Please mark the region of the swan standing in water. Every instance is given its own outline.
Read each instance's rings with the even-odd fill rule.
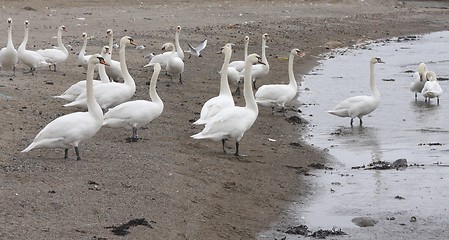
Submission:
[[[160,116],[163,111],[164,105],[156,91],[156,85],[159,74],[161,70],[161,67],[159,63],[155,63],[154,67],[154,71],[151,78],[149,89],[149,94],[151,101],[142,100],[138,100],[126,102],[108,110],[104,116],[103,126],[114,128],[123,128],[128,130],[132,130],[132,136],[130,139],[131,142],[135,142],[138,140],[137,129],[140,126],[148,124],[156,118]]]
[[[256,101],[259,105],[271,107],[272,109],[272,114],[274,114],[274,109],[276,105],[282,108],[283,115],[285,116],[285,104],[290,101],[296,96],[298,88],[297,83],[294,76],[293,67],[294,56],[302,56],[305,54],[298,49],[294,49],[290,51],[288,66],[289,84],[279,84],[263,85],[256,91],[255,96]]]
[[[419,68],[418,66],[418,71],[413,74],[413,78],[414,80],[410,85],[409,90],[410,88],[410,91],[415,93],[415,100],[417,100],[417,93],[421,93],[424,86],[426,82],[427,67],[425,63],[420,63]]]
[[[105,59],[109,66],[105,66],[106,72],[110,79],[116,81],[124,77],[123,76],[121,71],[121,67],[120,62],[112,59],[112,52],[115,47],[114,48],[113,37],[113,31],[112,29],[108,29],[106,33],[107,33],[109,48],[109,53],[106,57]]]
[[[266,33],[262,35],[262,62],[266,63],[264,64],[256,64],[256,65],[252,67],[252,73],[251,73],[253,84],[253,89],[257,89],[256,85],[256,81],[268,75],[269,71],[269,65],[268,61],[266,57],[266,43],[268,39],[268,34]],[[240,76],[244,76],[245,72],[245,69],[240,72]]]
[[[135,81],[129,73],[127,68],[125,52],[125,49],[128,44],[135,45],[135,44],[132,38],[128,36],[123,36],[120,41],[120,48],[119,52],[121,69],[124,79],[123,83],[112,82],[108,83],[98,84],[94,86],[95,97],[101,108],[105,110],[109,108],[117,105],[129,100],[134,94],[136,89]],[[64,105],[65,107],[72,106],[83,108],[86,108],[87,104],[86,98],[86,94],[82,93],[72,102]]]
[[[62,63],[63,62],[67,60],[68,56],[68,51],[62,42],[62,32],[66,30],[66,26],[62,25],[58,27],[57,39],[58,47],[56,48],[47,49],[43,49],[37,50],[37,54],[38,53],[43,56],[46,61],[46,62],[50,64],[50,70],[52,64],[54,67],[54,71],[56,71],[56,64]]]
[[[229,63],[232,53],[232,47],[230,43],[229,43],[222,47],[222,51],[225,55],[224,62],[222,68],[220,72],[221,76],[220,85],[220,91],[218,96],[212,98],[205,102],[201,110],[200,117],[198,120],[193,123],[197,125],[204,124],[212,117],[222,110],[228,107],[234,107],[234,101],[230,89],[227,76],[228,67]]]
[[[50,65],[46,62],[44,57],[35,51],[27,50],[26,48],[28,40],[29,30],[29,23],[30,22],[26,21],[24,23],[25,27],[24,38],[21,44],[18,49],[18,56],[19,60],[30,68],[31,69],[27,72],[24,73],[31,73],[33,76],[37,67],[44,66],[48,66]]]
[[[245,62],[245,68],[246,70],[244,78],[244,95],[246,106],[241,108],[237,106],[225,108],[207,121],[202,132],[191,136],[193,139],[210,139],[216,141],[222,141],[223,152],[226,153],[225,146],[225,141],[232,139],[236,141],[236,149],[235,156],[240,156],[239,151],[239,144],[244,134],[254,123],[258,115],[258,107],[253,94],[251,79],[251,69],[253,64],[258,63],[263,64],[259,55],[255,54],[247,55]]]
[[[439,105],[439,97],[442,93],[443,91],[439,84],[437,80],[436,74],[432,71],[427,71],[426,76],[427,81],[425,81],[425,84],[421,92],[422,94],[425,98],[425,102],[430,103],[430,99],[433,98],[437,98],[437,105]]]
[[[360,125],[362,125],[362,117],[372,112],[379,106],[380,102],[380,94],[376,86],[374,75],[374,65],[377,63],[385,63],[379,58],[375,57],[370,60],[370,85],[372,96],[355,96],[347,99],[338,104],[333,110],[327,111],[331,114],[341,117],[350,117],[351,119],[350,125],[353,126],[353,118],[358,117],[360,121]]]
[[[84,92],[85,92],[86,86],[86,80],[82,80],[72,85],[62,94],[58,96],[54,96],[54,98],[61,99],[63,99],[70,102],[75,100],[78,96]],[[101,83],[109,83],[110,81],[106,73],[105,69],[105,65],[101,64],[98,67],[99,74],[100,78],[100,80],[93,80],[93,84],[94,86]],[[105,45],[102,49],[101,56],[106,60],[105,58],[109,52],[109,47]]]
[[[8,35],[7,46],[1,49],[0,52],[0,68],[4,69],[8,68],[12,68],[13,70],[13,75],[11,76],[15,76],[16,66],[16,65],[18,61],[18,53],[16,49],[14,47],[12,39],[12,19],[8,17],[7,21],[8,25]]]
[[[89,139],[97,133],[101,127],[103,122],[103,111],[95,100],[93,93],[93,83],[92,85],[95,64],[107,64],[99,54],[95,54],[90,58],[87,73],[87,85],[86,89],[87,95],[88,112],[76,112],[62,116],[54,120],[44,127],[36,136],[32,143],[21,152],[27,152],[33,149],[44,148],[65,148],[65,153],[64,158],[68,159],[68,149],[74,146],[77,157],[77,160],[81,160],[78,147],[79,143],[84,140]]]

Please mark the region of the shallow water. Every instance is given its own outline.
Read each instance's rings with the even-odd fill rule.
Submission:
[[[446,206],[449,199],[449,167],[438,166],[434,163],[439,162],[449,165],[449,148],[448,143],[449,123],[449,94],[448,81],[439,81],[443,91],[439,106],[433,98],[430,104],[424,103],[424,98],[419,94],[416,102],[413,93],[409,91],[409,86],[412,81],[410,70],[416,70],[420,62],[425,62],[429,70],[435,71],[438,77],[447,78],[449,74],[449,50],[447,41],[449,32],[445,31],[419,36],[418,40],[402,41],[395,39],[388,41],[380,41],[349,50],[342,49],[325,55],[325,59],[309,74],[304,77],[300,89],[300,100],[303,105],[301,114],[310,122],[310,131],[305,140],[335,157],[335,161],[331,164],[334,170],[316,170],[311,180],[316,184],[316,194],[306,201],[298,202],[292,209],[292,215],[297,221],[297,225],[305,223],[311,230],[341,228],[350,235],[340,239],[353,239],[357,236],[369,239],[370,234],[380,237],[389,237],[392,230],[396,237],[414,235],[433,237],[443,232],[449,212]],[[369,84],[369,60],[373,57],[380,57],[386,64],[375,64],[375,75],[377,86],[382,96],[381,104],[374,112],[363,118],[363,126],[359,126],[358,118],[354,120],[354,127],[350,127],[350,119],[331,115],[326,112],[346,98],[357,95],[370,95]],[[372,170],[350,169],[355,166],[367,165],[373,161],[386,161],[391,162],[404,157],[411,164],[418,164],[403,170]],[[359,228],[351,222],[352,217],[372,217],[380,222],[375,226],[368,228]],[[412,216],[416,217],[419,221],[409,222]]]

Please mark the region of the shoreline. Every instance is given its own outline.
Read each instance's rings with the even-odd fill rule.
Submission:
[[[172,10],[161,0],[150,6],[134,2],[120,8],[125,14],[138,5],[131,18],[110,6],[97,10],[101,3],[95,1],[88,6],[74,2],[47,9],[32,0],[30,4],[37,12],[31,12],[31,49],[48,46],[55,29],[55,19],[74,29],[63,38],[73,47],[72,54],[81,46],[80,33],[85,30],[96,36],[89,44],[88,52],[92,52],[107,42],[102,35],[111,25],[117,37],[126,34],[132,35],[137,42],[146,44],[148,51],[155,50],[167,39],[172,39],[178,22],[182,25],[181,40],[184,44],[198,42],[206,35],[211,39],[204,52],[206,59],[186,59],[189,69],[185,72],[186,84],[181,86],[160,75],[158,89],[165,105],[164,114],[139,133],[143,139],[134,145],[123,141],[130,133],[123,130],[103,129],[90,140],[82,144],[83,161],[61,161],[62,150],[39,150],[24,154],[19,153],[43,126],[57,116],[75,110],[61,107],[61,102],[49,97],[64,90],[74,77],[82,78],[81,70],[72,61],[54,73],[41,68],[35,76],[23,75],[20,71],[14,80],[2,80],[2,93],[13,98],[0,103],[4,111],[2,132],[7,133],[0,143],[1,148],[0,162],[5,180],[1,189],[2,197],[0,203],[6,207],[2,215],[8,223],[0,229],[1,236],[11,239],[40,238],[116,238],[106,227],[125,223],[132,219],[145,217],[154,228],[137,227],[131,229],[129,237],[140,240],[152,235],[155,239],[253,239],[262,231],[275,227],[283,227],[289,222],[284,220],[288,206],[311,190],[307,183],[298,180],[309,168],[309,163],[325,163],[328,155],[300,140],[308,127],[304,124],[292,125],[276,114],[272,117],[270,109],[260,107],[258,120],[242,139],[241,152],[250,156],[242,159],[220,153],[220,143],[209,141],[193,141],[189,136],[203,128],[191,126],[190,121],[197,118],[202,103],[217,93],[215,82],[219,77],[215,71],[221,67],[222,57],[215,54],[216,50],[227,42],[236,43],[233,59],[241,57],[243,36],[250,33],[250,52],[260,52],[259,36],[267,31],[270,35],[268,54],[272,76],[257,83],[264,84],[286,80],[287,61],[282,60],[292,48],[299,48],[308,54],[302,59],[295,59],[295,76],[301,76],[308,73],[317,63],[317,57],[329,47],[346,46],[365,40],[410,34],[418,34],[445,29],[449,18],[443,9],[410,8],[395,1],[375,2],[370,0],[366,5],[355,2],[330,4],[301,2],[292,5],[286,2],[260,4],[249,0],[240,8],[214,0],[197,8],[200,13],[210,17],[206,22],[189,12],[194,7],[182,1]],[[142,69],[144,53],[127,48],[128,66],[137,83],[136,99],[146,99],[148,87],[145,83],[151,71]],[[22,35],[22,21],[30,15],[17,6],[2,11],[15,13],[14,41],[18,43]],[[86,22],[77,21],[76,16],[86,16]],[[228,143],[228,152],[234,151],[233,143]],[[108,20],[113,15],[115,20],[104,24],[101,20]],[[242,105],[243,99],[239,97],[236,105]],[[287,116],[297,115],[294,111],[288,111]],[[156,13],[147,13],[153,8],[159,9]],[[97,190],[92,190],[92,182],[96,183]],[[168,6],[176,5],[177,1],[171,1]],[[249,24],[230,24],[237,21]],[[156,27],[156,19],[163,19]],[[297,106],[294,101],[287,106]],[[76,61],[73,54],[69,58]]]

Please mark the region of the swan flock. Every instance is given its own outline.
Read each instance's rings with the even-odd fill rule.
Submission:
[[[101,48],[101,53],[87,53],[89,36],[85,33],[79,34],[78,38],[83,43],[77,58],[77,63],[88,71],[84,79],[79,78],[61,95],[54,94],[55,101],[61,100],[68,101],[64,106],[74,110],[74,112],[63,115],[46,124],[33,140],[22,152],[43,148],[62,148],[65,152],[63,158],[68,159],[68,150],[74,147],[77,160],[81,159],[79,144],[94,136],[102,127],[123,129],[132,131],[130,139],[132,143],[139,139],[137,133],[138,129],[148,125],[158,118],[163,115],[164,103],[159,95],[163,88],[157,90],[156,85],[162,69],[171,77],[179,78],[179,83],[183,83],[184,72],[188,70],[187,77],[191,78],[192,71],[189,67],[189,61],[197,61],[201,58],[184,59],[184,52],[181,47],[180,40],[181,26],[176,26],[174,43],[168,41],[161,46],[164,53],[151,56],[148,64],[139,66],[153,68],[147,95],[149,99],[132,99],[136,91],[136,82],[128,69],[125,47],[136,44],[131,36],[122,36],[118,45],[119,61],[111,59],[115,47],[112,28],[105,31],[108,38],[107,45]],[[282,114],[286,116],[286,105],[298,95],[298,84],[293,70],[295,56],[304,57],[304,51],[294,47],[289,53],[287,71],[288,75],[287,84],[277,83],[273,78],[277,74],[270,71],[267,50],[268,33],[262,34],[261,55],[248,53],[249,37],[245,35],[243,60],[231,61],[234,43],[226,43],[221,49],[223,61],[219,76],[220,82],[211,84],[220,88],[218,95],[204,102],[197,120],[193,122],[192,132],[198,127],[204,127],[200,132],[190,135],[194,139],[208,139],[222,142],[222,152],[226,153],[225,143],[228,139],[235,141],[235,156],[241,156],[240,144],[246,132],[250,131],[260,113],[259,107],[270,107],[273,115],[275,107],[281,108]],[[63,39],[63,33],[68,31],[65,25],[60,25],[57,29],[57,47],[35,50],[27,49],[30,22],[25,20],[23,40],[18,49],[14,49],[12,30],[12,19],[8,17],[7,45],[0,50],[0,63],[1,71],[13,70],[13,76],[16,76],[16,67],[22,64],[30,69],[26,72],[34,75],[39,67],[47,66],[56,73],[58,65],[71,64],[72,60]],[[380,58],[375,57],[370,60],[370,73],[369,84],[372,95],[351,97],[337,104],[335,108],[327,112],[333,115],[350,118],[351,127],[355,118],[359,118],[361,126],[363,116],[372,113],[380,104],[380,92],[377,88],[374,73],[374,65],[383,62]],[[416,96],[420,92],[428,103],[434,97],[438,105],[442,90],[433,71],[428,71],[424,63],[419,67],[409,88]],[[197,48],[187,44],[189,50],[185,52],[198,57],[215,57],[208,54],[206,46],[208,40],[204,39]],[[237,106],[229,85],[239,84],[243,78],[243,88],[244,106]],[[271,83],[256,87],[256,82],[259,78]],[[93,78],[97,70],[101,80]],[[188,85],[179,85],[180,88],[188,88]]]

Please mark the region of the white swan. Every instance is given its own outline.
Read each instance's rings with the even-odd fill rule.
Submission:
[[[285,104],[290,101],[296,96],[298,88],[297,83],[294,76],[293,67],[294,56],[303,56],[303,52],[298,49],[292,49],[289,56],[288,69],[289,80],[289,84],[277,84],[263,85],[256,91],[255,96],[256,101],[259,105],[271,107],[272,109],[272,114],[274,114],[274,109],[276,105],[282,108],[283,115],[285,116]]]
[[[421,93],[425,98],[425,102],[430,103],[430,99],[433,98],[437,98],[437,103],[439,106],[439,96],[441,95],[443,91],[437,80],[436,74],[432,71],[427,71],[426,76],[427,81],[426,81]]]
[[[190,59],[192,55],[198,57],[202,57],[201,52],[207,45],[207,39],[205,39],[196,47],[191,46],[188,42],[188,44],[189,50],[184,52],[191,54],[189,56],[189,60]]]
[[[160,63],[155,63],[154,67],[154,71],[151,78],[149,90],[149,95],[152,101],[138,100],[125,102],[113,108],[108,110],[104,116],[103,126],[114,128],[123,128],[128,130],[132,130],[132,136],[129,141],[135,142],[138,140],[137,129],[140,126],[145,125],[152,121],[156,118],[160,116],[163,111],[164,105],[156,91],[156,84],[161,68]]]
[[[24,22],[25,28],[24,37],[22,42],[18,49],[18,59],[23,63],[29,67],[30,69],[29,71],[24,73],[30,73],[34,75],[34,73],[37,67],[44,66],[48,66],[50,65],[46,62],[44,57],[35,51],[27,50],[26,48],[28,40],[29,30],[29,23],[30,22],[26,21]]]
[[[45,58],[46,62],[54,66],[54,71],[56,71],[56,64],[58,64],[64,62],[68,57],[68,51],[62,42],[62,32],[66,30],[66,26],[62,25],[58,27],[57,40],[58,45],[57,48],[41,49],[36,51]]]
[[[418,91],[420,94],[427,80],[426,79],[427,67],[425,63],[420,63],[419,68],[418,66],[418,71],[413,74],[413,80],[415,80],[411,83],[409,88],[411,92],[415,93],[415,100],[417,100],[417,95]]]
[[[81,66],[86,69],[87,69],[88,64],[89,60],[92,55],[86,55],[87,39],[88,41],[87,33],[83,32],[82,35],[83,40],[83,44],[78,56],[78,61]]]
[[[222,68],[220,72],[221,76],[220,87],[220,91],[218,96],[212,98],[205,102],[201,110],[199,119],[193,123],[197,125],[204,124],[212,117],[220,111],[225,108],[234,106],[234,102],[230,88],[228,82],[227,74],[229,62],[232,54],[232,49],[231,44],[227,43],[222,49],[222,51],[225,55],[224,62]]]
[[[12,68],[13,70],[13,75],[11,76],[15,76],[16,66],[16,65],[18,61],[18,53],[16,49],[14,47],[12,39],[12,20],[13,19],[9,18],[7,19],[8,25],[8,35],[7,46],[1,49],[0,52],[0,67],[3,69],[8,69]]]
[[[182,74],[184,71],[184,63],[182,59],[176,54],[175,47],[172,43],[165,43],[162,48],[164,50],[171,50],[171,54],[168,59],[167,63],[166,68],[167,73],[173,78],[175,76],[179,75],[179,80],[181,84],[183,83],[182,78]]]
[[[235,106],[226,108],[219,112],[214,116],[208,120],[202,132],[191,136],[193,139],[210,139],[216,141],[222,141],[223,152],[226,153],[225,148],[225,140],[230,140],[232,139],[236,141],[236,151],[234,155],[239,156],[239,149],[240,141],[244,134],[253,124],[257,118],[258,114],[258,107],[253,95],[251,79],[251,70],[252,64],[257,63],[263,64],[258,54],[252,54],[246,57],[246,64],[245,69],[247,70],[244,77],[244,95],[246,106],[242,107]]]
[[[122,103],[130,99],[134,95],[136,88],[135,82],[131,75],[129,74],[126,63],[125,49],[128,44],[135,45],[132,38],[128,36],[123,36],[120,41],[120,48],[119,52],[121,69],[124,77],[124,82],[122,83],[113,82],[95,85],[94,88],[95,97],[101,108],[106,110],[110,107],[112,107]],[[86,94],[81,94],[72,102],[64,105],[65,107],[72,106],[86,108]]]
[[[86,86],[86,80],[82,80],[72,85],[62,94],[58,96],[54,96],[54,98],[61,99],[65,100],[70,102],[75,100],[78,96],[84,92],[85,92]],[[93,84],[94,86],[101,83],[109,83],[110,81],[106,73],[105,69],[105,65],[101,64],[98,67],[99,74],[100,76],[100,80],[93,80]],[[105,45],[102,49],[101,55],[105,60],[105,58],[109,52],[109,47]]]
[[[230,62],[229,67],[235,68],[238,72],[241,72],[245,67],[245,58],[246,58],[248,54],[249,36],[245,36],[244,42],[244,56],[243,60],[234,61]]]
[[[269,71],[269,65],[268,61],[266,57],[266,43],[268,38],[268,34],[266,33],[262,35],[262,61],[266,64],[256,64],[256,65],[252,67],[252,72],[251,74],[253,82],[253,88],[257,90],[256,83],[257,79],[260,79],[268,75]],[[240,72],[240,76],[243,77],[245,73],[245,69]]]
[[[372,112],[379,106],[380,102],[380,94],[376,86],[374,75],[374,65],[377,63],[385,63],[379,58],[375,57],[370,60],[370,85],[372,96],[355,96],[347,99],[338,104],[333,110],[327,111],[331,114],[341,117],[351,117],[351,127],[353,124],[353,118],[358,117],[360,121],[360,125],[362,125],[362,117]]]
[[[88,139],[95,135],[101,127],[103,122],[103,115],[102,110],[95,100],[93,93],[93,85],[92,83],[94,72],[95,63],[107,64],[99,54],[95,54],[90,58],[87,73],[87,85],[86,90],[87,92],[88,112],[76,112],[59,117],[48,124],[38,133],[32,143],[21,152],[27,152],[33,149],[44,148],[65,148],[65,154],[64,158],[68,159],[68,149],[74,146],[77,157],[77,161],[81,159],[78,148],[79,143],[84,140]]]
[[[155,63],[160,63],[161,67],[164,69],[166,69],[168,60],[170,59],[170,55],[174,52],[170,51],[168,51],[160,54],[150,56],[151,58],[149,62],[150,66]],[[176,54],[182,61],[184,58],[184,53],[179,43],[179,38],[181,27],[179,26],[178,25],[175,34],[175,42],[176,50]],[[161,51],[165,51],[164,47]]]
[[[106,33],[107,33],[109,48],[109,53],[106,57],[105,59],[109,66],[105,66],[106,72],[110,79],[116,81],[123,78],[123,75],[121,69],[120,62],[112,59],[112,52],[114,48],[113,37],[113,30],[108,28]]]

